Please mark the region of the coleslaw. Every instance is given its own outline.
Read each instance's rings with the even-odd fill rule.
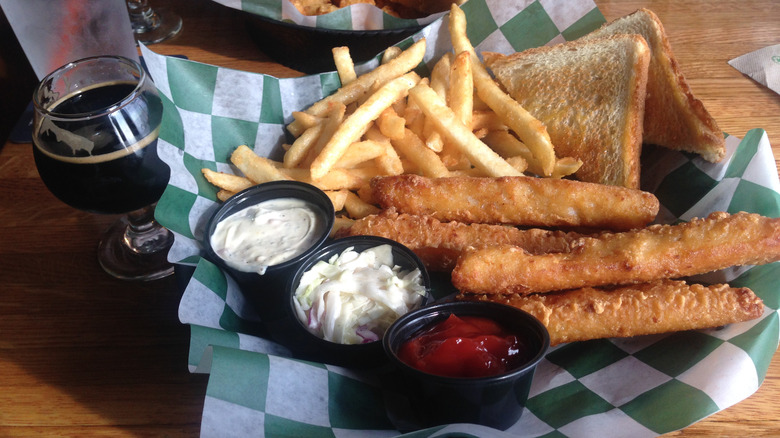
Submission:
[[[319,261],[302,275],[293,300],[297,316],[310,332],[328,341],[343,344],[360,344],[379,340],[390,325],[399,317],[421,305],[426,292],[420,269],[404,270],[393,262],[392,246],[384,244],[359,252],[350,247],[326,261]]]

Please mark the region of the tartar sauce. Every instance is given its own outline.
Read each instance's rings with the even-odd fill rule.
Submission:
[[[312,205],[303,200],[292,198],[279,198],[262,202],[239,211],[227,217],[218,223],[211,238],[211,245],[216,254],[223,259],[228,266],[243,272],[256,272],[262,276],[268,267],[290,260],[311,248],[323,232],[324,222],[317,214]]]
[[[380,245],[358,253],[351,247],[327,261],[319,261],[301,276],[300,282],[296,289],[294,302],[298,318],[308,327],[309,331],[326,340],[342,344],[360,344],[379,340],[390,325],[399,317],[420,306],[426,292],[420,269],[404,270],[393,263],[392,248],[388,245]]]

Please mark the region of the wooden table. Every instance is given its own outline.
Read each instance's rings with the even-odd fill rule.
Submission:
[[[114,280],[101,271],[94,256],[99,234],[113,218],[82,213],[60,203],[42,185],[33,164],[30,145],[6,143],[0,151],[0,387],[0,436],[197,436],[206,386],[206,376],[191,374],[186,370],[189,330],[178,322],[177,312],[180,290],[174,278],[148,283],[130,283]],[[773,1],[596,1],[608,20],[645,6],[656,12],[664,23],[678,59],[692,87],[726,132],[741,137],[751,128],[766,128],[777,159],[780,155],[780,96],[744,77],[726,63],[728,59],[780,41],[780,3]],[[268,59],[249,38],[241,13],[206,0],[169,0],[168,5],[184,17],[184,31],[175,39],[152,47],[161,54],[185,54],[192,60],[283,77],[301,75]],[[780,362],[775,359],[759,392],[744,401],[671,436],[777,436],[780,432]]]

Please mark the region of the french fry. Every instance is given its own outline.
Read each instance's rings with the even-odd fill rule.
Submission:
[[[493,79],[479,59],[466,33],[466,20],[465,13],[454,3],[451,8],[449,23],[449,28],[455,53],[468,52],[472,62],[472,71],[478,96],[501,118],[503,122],[519,136],[532,152],[534,160],[538,161],[538,165],[543,171],[541,175],[546,176],[552,175],[556,159],[553,146],[544,124],[530,114],[516,101],[503,91]]]
[[[207,181],[219,188],[231,192],[238,192],[254,185],[254,183],[245,177],[225,173],[221,172],[217,172],[207,168],[203,168],[202,172]]]
[[[341,46],[332,48],[332,53],[336,70],[339,76],[342,86],[346,85],[354,81],[357,77],[349,48],[346,46]]]
[[[309,149],[306,158],[300,163],[303,165],[310,166],[313,160],[317,157],[339,128],[344,119],[346,111],[346,106],[343,104],[335,101],[330,107],[325,117],[322,130],[316,141]]]
[[[443,140],[439,132],[436,131],[435,124],[427,118],[423,128],[423,135],[425,138],[425,145],[431,150],[438,153],[443,151]]]
[[[414,101],[407,99],[403,112],[397,113],[402,116],[405,121],[405,125],[419,135],[421,135],[424,121],[424,116],[419,108]]]
[[[234,192],[222,189],[218,191],[216,195],[218,200],[222,202],[226,201],[236,193]]]
[[[432,70],[430,80],[430,87],[446,102],[448,99],[448,92],[450,79],[451,61],[451,54],[447,53],[438,60]],[[433,122],[425,118],[421,130],[417,126],[415,130],[428,148],[435,152],[442,152],[443,148],[443,140],[440,133],[436,131]]]
[[[323,130],[323,124],[318,124],[307,129],[296,139],[285,153],[283,159],[284,166],[288,168],[292,168],[297,166],[305,160],[311,149],[320,137]]]
[[[441,97],[446,101],[447,99],[449,84],[451,80],[451,69],[452,53],[445,53],[435,64],[431,72],[430,83],[431,88]]]
[[[347,172],[362,181],[362,184],[352,188],[354,189],[358,189],[362,187],[369,182],[372,178],[383,175],[383,173],[379,167],[375,166],[366,166],[350,169],[341,169]]]
[[[467,157],[457,149],[457,147],[449,144],[449,142],[445,142],[445,146],[440,156],[441,160],[447,168],[451,171],[471,169],[472,165]]]
[[[324,191],[335,190],[356,190],[364,186],[370,179],[370,175],[375,176],[381,174],[375,167],[367,169],[363,168],[357,169],[333,169],[324,177],[315,181],[311,178],[309,170],[301,168],[287,169],[281,171],[290,179],[292,179],[310,184]]]
[[[463,52],[454,58],[455,59],[451,66],[448,98],[449,96],[449,105],[457,117],[461,120],[464,125],[473,129],[472,124],[472,120],[474,93],[474,86],[470,54]]]
[[[407,99],[399,99],[399,100],[395,102],[392,106],[392,108],[399,117],[404,118],[400,115],[406,114],[405,113],[407,106]],[[405,124],[405,119],[404,122]]]
[[[300,111],[296,111],[292,113],[293,117],[304,130],[317,125],[321,124],[323,119],[320,117],[311,115],[307,113]]]
[[[526,159],[521,156],[514,156],[505,158],[508,163],[514,167],[517,171],[521,172],[525,172],[528,166]]]
[[[398,115],[393,107],[390,107],[383,111],[380,115],[377,121],[377,125],[381,133],[391,140],[396,140],[404,137],[405,123],[405,119]]]
[[[424,129],[425,125],[425,116],[423,113],[414,101],[410,100],[407,106],[407,110],[404,117],[407,121],[405,126],[423,140],[425,137]]]
[[[489,109],[487,110],[473,110],[471,117],[471,127],[473,131],[484,129],[488,131],[507,130],[508,128],[495,112]]]
[[[381,210],[376,206],[362,200],[359,196],[352,192],[347,192],[347,195],[344,207],[350,218],[359,219],[369,215],[378,213]]]
[[[445,177],[449,175],[449,171],[437,154],[426,146],[420,138],[410,130],[406,128],[404,138],[392,141],[393,146],[405,157],[415,165],[417,171],[425,176],[432,177]]]
[[[335,165],[334,168],[353,168],[360,164],[377,158],[383,155],[386,149],[385,145],[379,142],[371,140],[363,140],[351,144]]]
[[[305,112],[311,115],[320,116],[326,112],[330,103],[335,102],[340,102],[347,105],[360,99],[375,83],[382,84],[386,83],[393,79],[405,74],[415,68],[423,59],[426,49],[426,42],[424,38],[412,44],[408,49],[403,51],[391,60],[362,75],[347,85],[342,87],[333,94],[318,101],[309,107]],[[293,121],[287,128],[292,133],[299,130],[298,121]]]
[[[564,157],[557,160],[554,170],[551,177],[554,178],[562,178],[574,174],[581,166],[583,164],[581,160],[571,157]]]
[[[464,126],[452,111],[430,87],[423,84],[419,84],[409,91],[410,98],[414,100],[427,117],[434,120],[440,132],[462,152],[466,155],[473,165],[479,168],[488,176],[519,176],[523,174],[518,171],[474,135],[468,127]]]
[[[296,121],[292,124],[288,125],[290,133],[296,138],[298,137],[309,128],[317,125],[321,123],[323,118],[309,114],[302,111],[296,111],[291,114]]]
[[[397,100],[406,96],[410,89],[419,82],[420,78],[416,73],[408,73],[387,83],[369,98],[341,123],[321,152],[313,161],[311,165],[311,176],[314,180],[324,177],[351,143],[358,140],[367,129],[369,124],[378,118],[382,111],[389,107]],[[400,58],[402,54],[396,60]]]
[[[387,48],[384,52],[382,56],[381,63],[384,64],[388,63],[390,61],[399,55],[402,51],[403,50],[399,47],[395,46],[392,46]]]
[[[425,141],[425,145],[431,150],[437,153],[443,152],[444,144],[442,137],[437,131],[432,131],[427,137]]]
[[[334,222],[333,226],[330,233],[330,238],[336,235],[338,231],[349,227],[353,224],[355,220],[344,216],[336,216]]]
[[[355,191],[360,199],[367,203],[374,205],[378,204],[377,200],[374,198],[372,190],[369,183],[359,188]]]
[[[347,198],[348,190],[344,189],[340,190],[325,190],[324,193],[328,196],[332,203],[335,211],[339,211],[343,209]]]
[[[369,140],[373,141],[382,145],[384,149],[382,154],[374,159],[376,166],[383,175],[398,175],[403,173],[404,169],[401,160],[396,151],[392,148],[391,140],[382,133],[376,126],[373,126],[367,130],[365,137]]]
[[[368,140],[374,141],[378,143],[390,143],[390,138],[385,135],[381,130],[376,123],[369,126],[364,135],[364,138]]]
[[[245,145],[241,145],[231,154],[231,162],[250,180],[256,184],[272,181],[290,179],[270,160],[256,154]]]
[[[478,95],[474,96],[473,110],[476,111],[492,111]]]
[[[534,159],[542,169],[541,175],[550,176],[554,167],[556,157],[546,129],[543,124],[524,110],[520,111],[521,108],[517,102],[495,86],[491,78],[479,74],[475,75],[478,93],[492,108],[503,122],[521,138],[531,151]]]
[[[296,138],[300,136],[306,129],[306,127],[296,121],[292,123],[288,124],[287,128],[289,133],[294,137]]]
[[[456,115],[463,123],[466,127],[470,127],[473,132],[472,118],[474,94],[473,77],[471,73],[470,62],[470,57],[467,55],[452,60],[451,56],[447,56],[451,61],[446,64],[449,65],[449,72],[447,88],[447,103]],[[466,169],[472,167],[467,158],[454,146],[443,141],[439,149],[441,160],[449,170]],[[463,64],[468,61],[468,65]]]
[[[505,130],[498,130],[494,131],[490,131],[483,139],[484,142],[500,155],[503,157],[522,156],[528,163],[528,170],[536,175],[540,175],[543,170],[533,158],[532,154],[525,144],[518,139],[511,133]]]
[[[403,116],[406,120],[406,126],[422,139],[426,137],[424,132],[425,122],[425,116],[422,112],[417,104],[412,100],[406,99],[407,104]],[[429,78],[422,78],[420,83],[430,84]]]
[[[488,129],[484,128],[480,128],[472,131],[477,138],[482,139],[490,132]]]

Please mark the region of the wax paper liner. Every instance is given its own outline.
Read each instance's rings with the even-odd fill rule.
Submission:
[[[157,219],[177,234],[170,260],[196,268],[180,302],[179,319],[191,327],[190,371],[210,373],[201,427],[202,436],[396,436],[409,425],[403,411],[404,397],[383,386],[377,371],[359,371],[291,359],[285,349],[257,335],[258,320],[230,278],[203,257],[200,242],[208,215],[218,206],[214,188],[202,178],[201,167],[234,172],[227,158],[237,145],[246,144],[262,155],[280,159],[285,124],[291,120],[291,112],[304,108],[339,87],[335,72],[293,79],[281,79],[162,56],[142,46],[146,62],[165,103],[164,122],[160,133],[159,152],[172,169],[169,185],[157,207]],[[705,281],[724,281],[752,288],[764,301],[767,309],[760,319],[716,329],[623,339],[604,339],[563,345],[551,350],[537,371],[527,407],[518,423],[504,432],[462,423],[418,431],[413,436],[471,435],[490,436],[648,437],[683,428],[751,395],[760,386],[778,344],[778,263],[763,266],[728,269],[701,278]],[[720,164],[710,164],[695,156],[647,146],[643,155],[643,188],[655,193],[663,203],[658,221],[666,223],[703,216],[713,211],[751,211],[774,217],[780,216],[780,185],[767,135],[757,128],[741,139],[727,136],[727,158]],[[602,24],[604,18],[592,2],[565,2],[565,7],[551,7],[544,1],[526,5],[470,0],[464,8],[469,22],[469,36],[479,49],[509,53],[526,48],[576,38]],[[445,15],[411,38],[428,38],[427,64],[451,48]],[[375,60],[359,67],[362,72],[379,62]]]
[[[415,28],[429,24],[442,16],[444,12],[417,19],[403,19],[387,14],[377,7],[366,3],[358,4],[342,8],[330,13],[317,16],[308,16],[301,14],[289,0],[212,0],[215,2],[239,10],[273,20],[286,22],[305,27],[324,29],[350,31],[365,31]]]
[[[780,43],[753,51],[732,59],[728,61],[729,65],[761,84],[765,86],[776,93],[780,94]]]

